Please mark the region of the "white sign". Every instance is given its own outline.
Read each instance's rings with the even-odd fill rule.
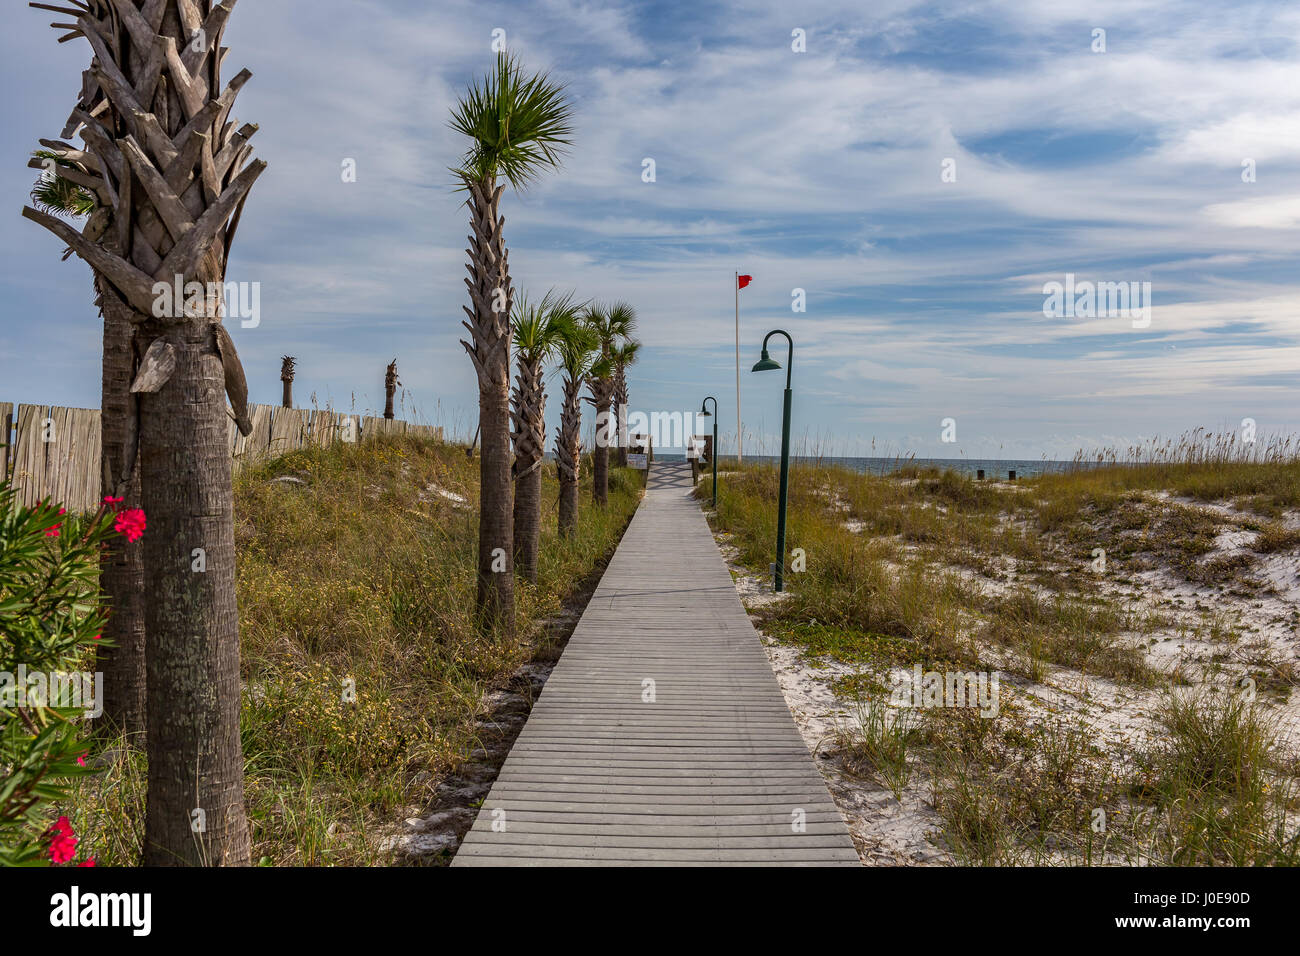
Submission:
[[[628,461],[628,466],[635,469],[641,469],[643,470],[647,468],[647,454],[629,453],[627,457]]]

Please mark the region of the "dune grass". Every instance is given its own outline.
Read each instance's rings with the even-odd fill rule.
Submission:
[[[824,642],[828,626],[840,632],[838,657],[876,668],[918,662],[928,666],[984,667],[980,648],[1001,647],[1012,653],[1001,666],[1037,679],[1043,663],[1075,667],[1086,672],[1146,684],[1153,679],[1139,652],[1124,635],[1152,629],[1160,620],[1133,616],[1096,593],[1055,592],[1023,583],[1056,545],[1029,521],[1037,505],[1017,488],[978,482],[952,472],[902,480],[820,466],[796,469],[789,502],[788,547],[804,552],[802,572],[792,561],[786,578],[789,597],[764,609],[762,618],[776,637],[797,639],[813,636]],[[776,473],[756,466],[728,473],[713,524],[739,552],[739,561],[755,569],[768,565],[775,534]],[[997,563],[1007,558],[1019,565],[1020,576],[999,589],[985,586],[960,572],[968,568],[997,579]]]
[[[1103,584],[1122,585],[1151,569],[1241,597],[1267,593],[1254,574],[1259,556],[1297,549],[1300,535],[1283,516],[1300,503],[1300,470],[1294,446],[1282,441],[1246,450],[1219,436],[1195,433],[1181,443],[1158,444],[1020,482],[979,482],[955,472],[906,464],[888,477],[859,473],[814,460],[794,464],[787,527],[786,595],[757,603],[753,611],[765,633],[811,658],[851,665],[831,686],[858,711],[835,742],[845,772],[874,779],[895,793],[922,779],[943,829],[938,838],[956,862],[984,865],[1063,863],[1264,864],[1297,862],[1297,767],[1266,707],[1223,689],[1216,695],[1185,687],[1188,677],[1152,668],[1143,649],[1154,633],[1164,631],[1235,645],[1241,634],[1225,609],[1207,605],[1196,625],[1150,605],[1135,605]],[[1105,740],[1083,719],[1032,716],[1005,682],[1000,714],[988,720],[969,710],[927,709],[905,720],[887,706],[890,671],[919,663],[927,670],[989,670],[1043,684],[1055,668],[1161,696],[1151,746],[1135,753],[1107,751]],[[777,474],[769,465],[727,465],[712,525],[744,565],[766,582],[775,537]],[[1265,661],[1255,680],[1282,701],[1294,690],[1295,668]],[[1224,526],[1254,533],[1245,551],[1215,555]]]
[[[484,694],[563,635],[549,623],[610,556],[639,501],[643,480],[638,472],[611,468],[608,510],[591,505],[590,468],[580,498],[578,533],[569,540],[558,539],[555,525],[556,485],[553,466],[544,469],[542,538],[536,587],[517,580],[518,626],[514,637],[480,635],[472,619],[477,531],[477,460],[468,459],[463,447],[425,439],[386,437],[377,442],[304,449],[243,472],[235,480],[235,510],[243,692],[241,727],[254,860],[266,865],[372,865],[390,862],[374,841],[402,806],[426,799],[438,779],[468,759],[478,742],[475,726]],[[75,812],[102,865],[134,865],[142,834],[145,761],[137,752],[93,778],[79,792]]]

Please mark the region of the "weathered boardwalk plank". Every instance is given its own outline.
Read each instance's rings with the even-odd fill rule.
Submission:
[[[698,505],[690,496],[690,471],[687,463],[655,462],[648,491],[452,865],[855,865],[859,860],[844,823],[808,753]],[[654,681],[654,702],[644,701],[645,681]]]

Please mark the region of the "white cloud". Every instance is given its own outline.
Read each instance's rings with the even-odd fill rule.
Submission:
[[[554,0],[538,5],[318,0],[309,19],[285,3],[239,6],[228,37],[232,66],[250,65],[255,77],[240,96],[240,118],[261,123],[256,152],[271,162],[245,212],[231,271],[263,282],[264,328],[236,333],[254,391],[275,389],[278,355],[295,349],[319,393],[375,395],[376,370],[396,353],[415,400],[472,421],[476,388],[459,344],[466,214],[446,172],[463,147],[445,125],[454,98],[490,64],[491,30],[500,26],[527,64],[571,83],[577,139],[563,170],[503,202],[514,280],[521,289],[575,288],[582,297],[627,298],[640,308],[647,351],[640,370],[642,400],[675,409],[682,394],[725,387],[734,371],[731,271],[756,275],[741,304],[745,350],[768,328],[786,325],[798,339],[799,417],[844,439],[923,437],[940,406],[984,419],[970,449],[1052,448],[1093,435],[1169,431],[1223,417],[1229,403],[1266,404],[1282,419],[1300,420],[1298,400],[1271,383],[1296,361],[1300,196],[1286,191],[1300,170],[1296,11],[1262,3],[1223,8],[1168,0],[1045,0],[951,5],[843,0],[791,10],[776,1],[653,16],[637,5]],[[1150,278],[1156,298],[1151,329],[1134,331],[1122,320],[1044,320],[1041,284],[1068,271],[1110,281]],[[40,285],[86,283],[15,217],[0,230],[7,288],[35,303]],[[65,75],[43,58],[53,40],[35,20],[4,40],[6,77]],[[2,377],[31,389],[49,387],[11,357],[62,337],[39,326],[8,336]],[[9,99],[5,127],[12,156],[48,134]],[[767,386],[746,380],[747,408],[766,408]],[[1108,53],[1090,53],[1091,27],[1108,29]],[[789,51],[791,27],[808,30],[808,54]],[[808,313],[790,313],[790,289],[808,290]],[[338,164],[355,157],[359,182],[342,184]],[[1241,183],[1240,160],[1257,159],[1258,182]],[[942,158],[957,159],[957,183],[940,182]],[[640,181],[644,156],[657,160],[657,182]],[[79,358],[93,382],[93,348]],[[58,302],[83,302],[83,287]]]

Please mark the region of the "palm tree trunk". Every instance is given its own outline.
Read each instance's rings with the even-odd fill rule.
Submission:
[[[616,433],[618,437],[617,466],[621,468],[627,468],[627,443],[628,439],[626,418],[627,412],[627,390],[625,369],[621,363],[616,370],[614,395],[616,426]]]
[[[471,217],[471,280],[466,278],[474,308],[464,308],[471,321],[464,324],[471,334],[474,344],[461,340],[478,373],[482,453],[480,457],[480,516],[476,610],[480,626],[512,634],[516,622],[513,583],[513,495],[510,402],[511,329],[509,319],[513,292],[508,267],[508,259],[498,207],[503,187],[488,181],[468,182]]]
[[[581,418],[580,392],[583,384],[581,378],[576,381],[566,378],[563,387],[563,402],[560,428],[556,437],[555,454],[559,487],[558,516],[558,531],[560,536],[566,538],[571,537],[577,526],[581,442],[580,438]]]
[[[393,420],[395,416],[394,406],[395,390],[398,383],[396,365],[396,359],[386,368],[385,381],[385,408],[383,416],[385,420]]]
[[[611,383],[609,379],[593,381],[593,387],[598,389],[596,396],[596,421],[595,444],[592,451],[593,469],[593,500],[599,507],[606,507],[608,502],[609,444],[609,437],[613,432],[609,420],[611,401]]]
[[[293,408],[292,395],[292,387],[295,374],[295,358],[287,355],[282,357],[281,379],[283,384],[282,395],[282,408]]]
[[[176,326],[168,337],[176,353],[175,371],[157,393],[141,395],[140,453],[141,485],[148,528],[143,539],[147,580],[149,786],[143,863],[147,865],[248,865],[251,850],[243,797],[243,765],[239,735],[240,694],[231,475],[223,368],[209,320],[202,318]]]
[[[558,531],[561,536],[566,538],[571,537],[576,530],[577,524],[579,485],[577,477],[559,480],[559,489]]]
[[[538,466],[516,480],[514,507],[514,539],[516,567],[521,576],[531,583],[537,583],[537,560],[540,542],[542,471]]]
[[[541,517],[541,468],[544,457],[545,429],[545,394],[541,359],[528,358],[521,354],[517,363],[518,373],[512,399],[515,486],[514,491],[514,543],[516,570],[529,582],[536,583]]]
[[[242,793],[242,755],[239,732],[240,693],[227,394],[242,433],[248,435],[247,384],[234,347],[211,302],[192,316],[177,301],[161,315],[153,280],[223,284],[230,247],[249,191],[267,164],[249,160],[255,124],[238,125],[231,114],[237,93],[252,74],[245,70],[221,84],[222,36],[232,4],[135,2],[85,4],[75,30],[93,46],[95,62],[65,135],[79,129],[100,181],[94,185],[102,201],[111,204],[120,253],[113,253],[31,206],[22,213],[59,236],[130,304],[136,354],[142,355],[138,416],[140,494],[148,525],[140,547],[144,564],[147,691],[148,790],[143,859],[146,864],[247,865],[251,849]]]
[[[477,609],[480,622],[486,627],[508,633],[514,630],[513,555],[513,507],[512,452],[510,439],[508,390],[503,379],[502,387],[490,392],[480,391],[481,448],[480,461],[480,525],[478,563]]]
[[[114,645],[98,650],[96,667],[104,676],[103,723],[127,735],[133,744],[143,746],[146,718],[144,573],[141,544],[117,540],[106,553],[101,566],[100,583],[111,610],[102,637]],[[131,344],[130,308],[104,283],[97,279],[98,303],[103,319],[103,345],[101,411],[101,437],[102,473],[110,476],[102,495],[111,496],[122,477],[129,415],[134,414],[129,389],[134,372],[134,358]],[[132,464],[133,475],[123,491],[123,508],[141,507],[139,474]]]

